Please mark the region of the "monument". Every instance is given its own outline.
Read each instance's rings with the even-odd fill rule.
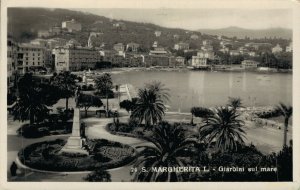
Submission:
[[[81,130],[85,130],[81,127],[80,114],[80,110],[77,106],[78,106],[78,98],[80,94],[78,87],[75,93],[76,108],[75,106],[74,112],[73,123],[72,129],[72,133],[67,142],[61,150],[60,152],[73,153],[77,153],[84,154],[88,155],[89,153],[84,147],[86,140],[85,138],[81,136],[82,132]]]

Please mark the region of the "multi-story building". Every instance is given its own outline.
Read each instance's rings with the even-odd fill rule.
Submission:
[[[162,47],[157,47],[155,48],[153,49],[155,50],[150,50],[149,55],[165,55],[169,53]]]
[[[161,35],[161,31],[155,31],[154,33],[156,37],[160,37]]]
[[[181,42],[176,44],[175,43],[174,48],[176,50],[188,50],[189,49],[189,45],[190,44]]]
[[[132,43],[128,43],[126,46],[126,51],[128,51],[137,52],[139,47],[140,47],[140,45],[136,43],[130,42]]]
[[[255,61],[251,60],[243,60],[241,63],[241,64],[244,69],[257,68],[257,67],[259,63]]]
[[[212,60],[214,60],[214,56],[215,58],[214,53],[213,51],[201,50],[198,52],[197,51],[197,56],[201,58],[206,58]]]
[[[78,22],[73,19],[70,21],[66,21],[62,22],[62,29],[66,29],[68,32],[81,31],[82,28],[81,23]]]
[[[180,56],[178,56],[175,58],[175,62],[176,66],[175,64],[176,68],[177,66],[181,67],[185,66],[185,58]]]
[[[65,46],[67,42],[67,40],[62,38],[51,38],[53,39],[49,39],[47,40],[48,46],[48,48],[52,50],[53,49],[57,46]]]
[[[164,55],[145,55],[144,58],[144,62],[145,66],[149,67],[150,66],[154,66],[169,67],[170,65],[171,60],[172,62],[172,58],[168,56]]]
[[[52,61],[51,55],[51,51],[46,49],[45,47],[42,47],[38,45],[28,43],[26,44],[19,44],[17,56],[17,64],[16,66],[18,73],[22,74],[26,74],[25,73],[33,70],[33,71],[42,67],[45,67],[45,65],[51,65]]]
[[[77,70],[93,68],[95,67],[96,63],[100,61],[100,53],[94,49],[86,47],[71,47],[66,46],[62,47],[58,47],[54,48],[52,52],[54,56],[55,64],[55,70],[58,71],[77,71]]]
[[[11,82],[13,78],[13,75],[15,71],[17,63],[17,56],[18,46],[17,44],[12,38],[8,37],[7,42],[7,79],[8,87]]]
[[[192,56],[192,67],[196,68],[200,68],[207,67],[207,60],[209,59],[200,57],[198,55],[196,56]]]
[[[123,44],[124,43],[116,43],[118,44],[114,44],[113,49],[117,51],[124,51],[125,47]]]
[[[278,43],[276,46],[272,48],[272,53],[278,53],[282,52],[283,49],[282,48]]]
[[[249,54],[249,56],[253,57],[257,56],[256,52],[252,51],[251,51],[247,54]]]
[[[41,47],[48,48],[48,40],[47,39],[43,39],[37,38],[38,39],[31,40],[30,43]]]

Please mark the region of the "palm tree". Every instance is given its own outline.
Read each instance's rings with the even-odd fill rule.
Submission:
[[[106,112],[108,115],[109,109],[108,101],[109,93],[110,93],[112,88],[113,88],[113,84],[111,76],[109,73],[104,73],[104,74],[97,78],[95,82],[96,83],[96,87],[98,91],[97,93],[99,93],[101,95],[105,95],[106,97]]]
[[[26,74],[17,82],[18,88],[18,98],[16,104],[13,109],[14,120],[15,118],[21,121],[30,120],[31,126],[34,122],[43,120],[49,111],[48,106],[52,105],[57,102],[58,98],[55,94],[56,90],[55,88],[48,84],[43,84],[39,83],[33,78],[32,74]]]
[[[146,84],[146,88],[150,90],[152,90],[158,94],[156,95],[164,101],[168,102],[170,97],[169,90],[169,89],[165,87],[165,85],[158,81],[153,81],[153,82]]]
[[[288,125],[289,119],[292,115],[293,110],[292,106],[288,106],[282,103],[281,103],[277,106],[276,110],[280,112],[279,113],[283,116],[284,116],[284,137],[283,144],[284,148],[286,146]]]
[[[233,97],[229,97],[228,103],[227,106],[229,106],[236,110],[238,108],[242,107],[242,102],[241,98],[237,97],[238,98]]]
[[[194,146],[197,142],[197,139],[189,138],[182,127],[178,125],[172,125],[166,122],[162,122],[154,128],[153,135],[150,137],[143,137],[154,144],[151,146],[142,146],[136,147],[141,150],[138,155],[138,159],[134,166],[137,169],[134,177],[134,181],[183,181],[182,177],[182,173],[178,172],[162,172],[151,170],[154,168],[160,169],[164,167],[182,167],[186,166],[185,162],[184,160],[188,157],[187,155],[191,156],[197,151],[194,151]],[[149,172],[142,172],[144,167]]]
[[[163,101],[156,91],[149,89],[145,88],[143,89],[139,89],[138,94],[138,99],[130,117],[135,118],[139,121],[140,125],[144,120],[147,129],[150,125],[152,125],[156,124],[160,121],[162,121],[163,116],[165,113],[166,108],[163,102]]]
[[[76,76],[72,74],[68,71],[63,71],[65,72],[62,72],[57,75],[53,76],[52,80],[52,84],[59,88],[63,99],[64,97],[66,100],[66,110],[68,110],[68,102],[69,98],[74,96],[75,89],[76,87],[75,82]]]
[[[244,122],[238,119],[239,115],[237,114],[235,109],[231,109],[227,107],[220,107],[216,109],[215,114],[209,117],[206,124],[199,128],[199,137],[201,141],[204,141],[210,144],[216,140],[216,147],[222,151],[229,151],[237,149],[238,144],[244,144],[245,132],[242,128]]]

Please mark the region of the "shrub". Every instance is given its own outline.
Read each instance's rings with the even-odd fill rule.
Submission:
[[[95,171],[90,174],[89,174],[84,178],[82,178],[86,181],[93,182],[111,182],[111,175],[106,171],[102,169],[99,169]]]

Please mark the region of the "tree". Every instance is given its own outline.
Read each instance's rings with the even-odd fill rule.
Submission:
[[[66,110],[68,110],[68,99],[74,96],[75,89],[76,87],[75,82],[76,76],[72,74],[69,71],[65,71],[53,76],[52,80],[52,84],[59,88],[60,90],[61,97],[66,99]]]
[[[194,146],[197,142],[196,139],[190,138],[186,133],[184,129],[179,125],[174,124],[172,125],[167,122],[162,122],[154,128],[153,135],[150,137],[143,137],[154,144],[154,146],[138,146],[137,149],[142,149],[138,155],[138,160],[134,165],[137,169],[134,178],[135,181],[183,181],[182,173],[178,172],[156,172],[150,169],[153,167],[160,169],[164,167],[182,167],[186,166],[185,159],[195,153]],[[149,172],[143,172],[142,167],[145,167]]]
[[[131,116],[129,117],[135,118],[139,121],[140,125],[144,120],[145,122],[146,127],[145,129],[152,125],[152,124],[156,124],[157,122],[162,121],[162,118],[165,112],[166,108],[161,97],[157,92],[152,89],[149,89],[145,88],[143,89],[139,89],[138,94],[138,99],[136,103],[135,109],[133,110]]]
[[[203,118],[207,121],[207,120],[210,116],[214,114],[213,111],[207,108],[201,107],[192,107],[191,109],[192,119],[193,122],[193,116]]]
[[[133,101],[128,100],[124,100],[121,102],[120,103],[120,108],[123,108],[124,109],[128,112],[133,110],[137,100],[136,98],[134,103],[134,99],[131,100]]]
[[[101,95],[105,95],[106,99],[106,110],[108,114],[109,108],[108,101],[109,93],[112,92],[113,86],[113,84],[111,76],[109,73],[104,73],[104,74],[97,78],[95,82],[96,82],[96,87],[98,92],[97,93]]]
[[[206,142],[210,145],[211,143],[215,141],[216,147],[222,151],[229,151],[237,149],[238,144],[244,144],[245,132],[242,128],[244,122],[238,119],[239,115],[236,112],[236,110],[225,107],[216,108],[215,114],[209,117],[206,124],[200,127],[199,132],[199,136],[200,140]]]
[[[106,171],[102,169],[97,169],[99,170],[94,171],[86,176],[84,179],[85,181],[94,182],[111,182],[111,175]]]
[[[169,89],[165,87],[165,85],[158,81],[153,81],[153,82],[146,84],[146,88],[150,90],[151,91],[155,92],[158,98],[162,99],[162,100],[167,102],[168,101],[169,101],[170,94],[169,93]]]
[[[82,108],[84,108],[85,112],[85,117],[87,117],[87,113],[88,109],[92,106],[95,107],[99,107],[103,106],[103,104],[100,98],[96,96],[87,94],[80,94],[80,96],[78,98],[78,106]]]
[[[52,87],[46,88],[47,85],[38,83],[37,82],[33,77],[32,74],[26,74],[19,80],[18,84],[18,88],[19,94],[16,105],[13,109],[14,120],[15,119],[17,119],[23,121],[29,119],[31,125],[37,121],[40,121],[44,119],[48,113],[49,111],[48,106],[52,105],[59,100],[52,96],[49,90]]]
[[[231,97],[229,97],[228,103],[227,106],[231,107],[235,110],[238,108],[242,107],[242,102],[241,98],[237,97],[239,98]]]
[[[278,110],[283,117],[284,115],[284,136],[283,145],[285,148],[287,141],[287,135],[289,119],[292,116],[293,110],[292,106],[288,106],[282,103],[281,103],[277,106],[276,110]]]

